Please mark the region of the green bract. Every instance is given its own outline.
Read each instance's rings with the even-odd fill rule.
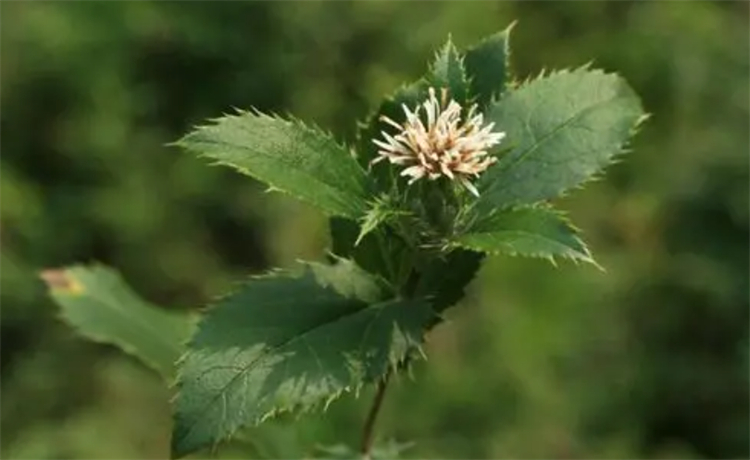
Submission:
[[[519,84],[510,71],[510,27],[461,52],[449,41],[438,50],[423,77],[396,90],[358,128],[357,142],[350,148],[335,141],[332,136],[294,120],[243,111],[217,119],[192,131],[175,144],[191,152],[228,166],[317,207],[330,217],[332,263],[303,263],[300,271],[277,271],[251,280],[210,307],[194,328],[192,319],[158,310],[135,298],[114,275],[101,269],[73,268],[69,274],[85,287],[78,294],[54,292],[68,320],[88,337],[113,343],[144,359],[170,378],[178,354],[172,454],[176,457],[209,447],[231,436],[240,428],[258,423],[277,412],[320,408],[344,392],[355,390],[401,369],[408,360],[420,356],[424,335],[440,321],[443,311],[460,300],[486,254],[516,255],[596,263],[573,225],[548,202],[592,178],[620,154],[644,115],[638,98],[621,77],[585,67],[553,72]],[[373,165],[380,151],[372,140],[397,135],[407,121],[402,105],[412,112],[426,99],[430,87],[459,103],[464,118],[473,104],[483,116],[481,127],[493,122],[492,133],[506,133],[485,144],[497,161],[483,166],[471,183],[480,190],[478,199],[451,180],[451,174],[418,178],[409,186],[401,175],[404,166],[383,161]],[[183,338],[195,331],[185,346]]]

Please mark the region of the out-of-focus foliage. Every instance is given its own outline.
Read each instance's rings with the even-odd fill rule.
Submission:
[[[55,309],[36,273],[43,268],[95,260],[116,267],[139,293],[156,304],[198,309],[247,273],[323,256],[328,236],[323,215],[284,196],[264,193],[260,185],[225,168],[216,168],[166,145],[200,121],[239,108],[292,113],[354,141],[353,120],[367,115],[369,106],[403,81],[412,81],[448,32],[461,48],[517,19],[513,39],[515,73],[534,76],[543,68],[576,67],[593,58],[596,66],[624,75],[653,117],[635,140],[633,151],[599,181],[563,200],[607,273],[588,267],[557,269],[542,261],[493,257],[470,288],[470,300],[429,336],[434,359],[415,368],[416,383],[404,378],[390,389],[379,425],[382,436],[417,442],[404,455],[418,457],[749,457],[748,448],[748,283],[748,124],[749,120],[747,2],[256,2],[2,2],[0,14],[2,154],[1,158],[2,444],[2,458],[155,458],[167,456],[170,427],[168,393],[156,375],[111,347],[84,342],[55,318]],[[219,448],[220,457],[264,456],[291,457],[312,453],[317,444],[355,443],[371,393],[334,403],[323,417],[285,418],[246,433],[241,441]]]

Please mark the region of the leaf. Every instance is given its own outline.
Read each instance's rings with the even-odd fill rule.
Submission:
[[[571,71],[562,71],[530,82],[518,89],[507,93],[500,101],[491,104],[487,113],[488,121],[495,122],[495,129],[506,132],[508,145],[512,146],[512,150],[499,158],[498,162],[487,170],[477,183],[481,196],[478,203],[480,209],[487,213],[493,209],[533,203],[557,197],[565,191],[582,183],[612,161],[614,156],[623,151],[623,146],[630,137],[635,127],[644,118],[639,99],[622,78],[596,70],[582,68]]]
[[[369,243],[376,244],[372,233],[365,235],[362,241],[357,246],[355,245],[361,232],[360,225],[353,220],[334,216],[329,219],[329,227],[331,239],[331,252],[337,256],[344,258],[353,258],[354,248],[358,246],[361,247]],[[378,248],[374,246],[375,251],[372,254],[371,258],[375,260],[380,258],[380,254],[377,250]],[[358,265],[368,271],[375,272],[367,265],[357,261]]]
[[[466,286],[473,280],[481,265],[484,255],[478,252],[459,248],[442,257],[432,259],[425,268],[420,271],[418,283],[415,292],[415,296],[428,298],[435,312],[439,314],[456,303],[464,297]]]
[[[511,80],[510,65],[509,61],[510,55],[509,38],[515,23],[514,21],[504,30],[488,37],[466,51],[464,61],[467,75],[470,81],[471,92],[480,108],[484,108],[494,99],[504,92]]]
[[[499,211],[470,230],[456,240],[456,244],[477,251],[495,254],[504,254],[546,258],[552,260],[557,256],[573,260],[594,263],[589,250],[577,235],[575,230],[563,216],[548,207],[533,207]]]
[[[44,270],[40,276],[47,283],[51,297],[60,306],[63,319],[85,337],[94,341],[111,344],[138,358],[168,379],[174,375],[175,362],[184,350],[184,345],[193,329],[195,320],[191,315],[171,312],[147,303],[135,294],[115,271],[101,266],[73,266],[68,268]]]
[[[214,159],[217,163],[229,166],[269,184],[271,188],[285,192],[319,207],[328,214],[357,218],[364,213],[371,190],[370,180],[347,149],[334,141],[329,135],[309,127],[296,120],[289,121],[265,115],[240,111],[237,115],[229,115],[215,120],[213,124],[199,127],[175,143],[179,146],[203,156]]]
[[[383,194],[375,199],[363,218],[361,220],[361,225],[359,233],[355,242],[355,246],[359,244],[364,237],[382,225],[392,222],[400,216],[411,214],[407,211],[399,209],[399,205],[394,198],[387,194]]]
[[[305,262],[304,265],[314,277],[319,287],[331,289],[343,297],[356,299],[366,303],[376,303],[384,299],[389,294],[388,287],[380,277],[372,275],[358,266],[353,261],[342,258],[336,258],[332,264],[324,264],[313,262]]]
[[[332,253],[340,257],[353,259],[358,265],[368,272],[379,275],[392,283],[397,281],[399,275],[400,261],[405,255],[407,248],[405,242],[389,228],[380,227],[371,232],[366,233],[355,247],[359,235],[362,231],[360,225],[351,220],[332,216],[329,221],[332,244]]]
[[[178,383],[179,392],[175,402],[175,424],[172,441],[173,456],[180,456],[211,445],[231,435],[240,427],[255,424],[276,413],[296,409],[306,410],[323,403],[327,404],[345,391],[357,390],[362,384],[380,379],[385,372],[403,361],[407,354],[420,346],[425,326],[434,315],[428,303],[418,300],[374,300],[375,282],[349,262],[344,266],[307,265],[301,277],[278,273],[253,280],[236,293],[226,298],[207,313],[181,362]]]
[[[464,68],[463,60],[449,37],[445,45],[438,51],[430,68],[430,73],[425,77],[436,90],[439,98],[440,88],[447,88],[449,91],[449,97],[462,105],[466,103],[469,86]]]
[[[369,234],[379,226],[387,222],[393,215],[379,207],[375,206],[368,211],[363,219],[359,233],[355,242],[355,246],[359,244],[365,236]]]

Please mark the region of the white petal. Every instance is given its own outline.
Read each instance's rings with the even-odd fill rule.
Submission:
[[[450,178],[450,179],[454,179],[454,175],[450,169],[449,169],[447,164],[445,163],[441,163],[440,165],[442,173],[446,176]]]
[[[400,175],[403,176],[410,176],[416,179],[423,177],[425,173],[425,169],[420,165],[416,165],[407,168],[402,171]]]
[[[379,156],[370,161],[370,165],[373,165],[378,163],[388,157],[384,155],[380,152],[379,151]]]
[[[465,178],[461,178],[461,182],[463,186],[467,188],[471,193],[477,197],[479,197],[480,196],[478,191],[474,185],[467,179]]]
[[[384,115],[380,117],[380,120],[396,128],[397,129],[401,130],[404,128],[403,127],[388,117]]]
[[[413,157],[409,156],[392,156],[391,155],[390,160],[392,164],[403,165],[413,162]]]
[[[376,139],[372,139],[374,140],[372,142],[379,147],[386,150],[390,150],[393,149],[394,146],[391,144],[386,143]]]

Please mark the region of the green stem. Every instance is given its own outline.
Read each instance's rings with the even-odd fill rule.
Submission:
[[[389,380],[391,371],[389,370],[384,376],[382,380],[379,381],[373,403],[366,419],[363,431],[361,450],[363,460],[368,460],[371,458],[371,454],[374,438],[374,428],[376,419],[381,407]]]

